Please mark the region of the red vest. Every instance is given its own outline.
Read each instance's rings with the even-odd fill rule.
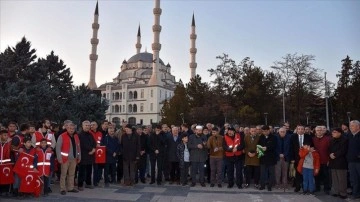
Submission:
[[[91,133],[96,143],[96,144],[100,144],[102,139],[103,134],[99,131],[93,132],[95,131],[90,130],[89,132]]]
[[[44,136],[46,137],[44,137],[42,133],[38,131],[37,130],[34,134],[36,138],[36,142],[35,146],[40,146],[41,139],[45,138],[46,139],[47,139],[47,144],[48,146],[52,146],[52,138],[54,138],[54,134],[52,133],[48,133]]]
[[[67,132],[61,134],[62,139],[61,154],[62,159],[62,163],[66,163],[68,159],[69,151],[70,153],[71,140]],[[77,159],[77,162],[79,162],[80,153],[80,141],[77,134],[74,134],[75,141],[76,147],[76,155],[77,156],[73,157]]]
[[[233,139],[229,136],[227,135],[226,134],[224,139],[226,143],[229,147],[233,149],[234,148],[240,145],[241,142],[241,138],[239,134],[235,134],[235,138]],[[227,151],[225,152],[225,156],[229,157],[236,156],[240,156],[242,153],[242,151],[231,152]]]
[[[11,162],[10,155],[11,147],[11,143],[12,142],[8,141],[3,145],[4,144],[0,143],[0,164],[10,163]]]
[[[41,148],[37,149],[36,153],[38,157],[37,170],[40,172],[40,176],[49,176],[50,174],[50,165],[51,156],[54,154],[52,153],[54,152],[45,150],[45,152],[44,152]]]

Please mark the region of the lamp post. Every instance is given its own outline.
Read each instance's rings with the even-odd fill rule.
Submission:
[[[309,118],[310,112],[306,112],[305,115],[306,113],[306,122],[308,126],[309,124]]]
[[[182,113],[180,113],[180,116],[182,120],[182,124],[184,124],[184,114]]]
[[[267,125],[267,119],[268,113],[266,112],[264,113],[265,121],[265,125]]]
[[[351,120],[351,112],[347,112],[348,122],[349,124]]]

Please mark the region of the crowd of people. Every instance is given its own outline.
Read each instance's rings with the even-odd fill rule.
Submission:
[[[323,191],[327,194],[344,199],[350,194],[352,198],[360,198],[360,123],[357,119],[332,130],[320,125],[313,128],[298,124],[292,132],[288,123],[278,128],[265,125],[242,127],[225,123],[223,127],[217,127],[210,123],[203,125],[161,125],[133,126],[124,122],[118,130],[114,124],[105,120],[100,123],[84,120],[79,131],[73,121],[65,120],[62,128],[48,120],[43,120],[40,124],[24,123],[18,128],[16,122],[10,122],[0,130],[0,194],[12,196],[40,195],[40,191],[45,196],[52,192],[50,184],[57,180],[60,182],[60,193],[65,196],[67,192],[77,192],[98,187],[103,180],[104,188],[116,183],[126,186],[133,186],[138,183],[145,183],[162,185],[166,182],[183,186],[199,186],[222,187],[225,183],[230,190],[235,186],[239,189],[253,187],[260,190],[287,189],[294,187],[294,191],[306,194]]]

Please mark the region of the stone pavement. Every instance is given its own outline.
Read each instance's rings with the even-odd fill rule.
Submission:
[[[239,189],[236,187],[229,189],[225,186],[222,188],[210,188],[207,183],[207,187],[201,187],[198,185],[195,187],[172,185],[166,184],[162,186],[143,184],[138,184],[133,187],[126,187],[116,184],[112,185],[108,188],[100,187],[93,189],[86,189],[78,193],[68,193],[64,196],[59,194],[59,186],[57,183],[56,185],[52,185],[53,193],[46,197],[34,198],[25,198],[20,201],[63,201],[70,202],[74,201],[81,202],[93,202],[104,201],[108,202],[117,201],[125,201],[129,202],[133,201],[138,202],[216,202],[288,202],[292,201],[297,202],[319,202],[323,201],[330,202],[338,202],[345,201],[334,197],[321,194],[315,196],[311,195],[302,195],[291,190],[284,191],[284,190],[275,189],[271,192],[258,190],[253,188],[243,189]],[[12,202],[19,201],[19,199],[11,198],[0,198],[0,202]]]

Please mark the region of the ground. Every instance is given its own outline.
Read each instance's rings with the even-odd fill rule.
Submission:
[[[275,189],[271,192],[258,190],[253,188],[243,189],[239,189],[235,187],[231,189],[226,188],[226,186],[219,188],[216,187],[212,188],[207,185],[207,187],[201,187],[198,185],[195,187],[172,185],[165,184],[161,186],[144,184],[138,184],[133,187],[125,187],[118,184],[114,184],[107,188],[100,186],[93,189],[86,189],[78,193],[68,193],[64,196],[59,194],[59,185],[57,184],[52,185],[53,193],[46,197],[41,196],[40,198],[25,198],[20,201],[64,201],[69,202],[73,201],[80,202],[93,202],[104,201],[109,202],[114,201],[127,201],[146,202],[150,201],[155,202],[286,202],[290,201],[299,202],[319,202],[323,201],[330,202],[340,202],[344,200],[323,194],[324,193],[318,193],[315,195],[303,195],[298,193],[294,193],[292,189],[284,191],[285,190]],[[18,199],[12,198],[1,198],[0,202],[13,202],[18,201]]]

